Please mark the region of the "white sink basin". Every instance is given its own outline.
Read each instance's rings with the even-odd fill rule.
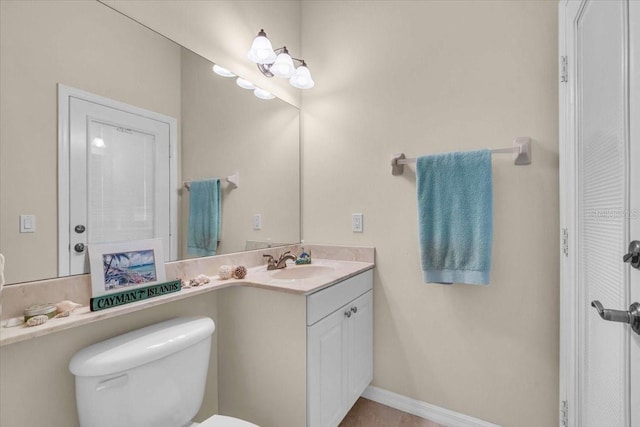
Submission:
[[[335,269],[329,266],[309,265],[301,265],[284,268],[286,269],[273,270],[269,273],[273,279],[282,280],[299,280],[325,276],[333,273]]]

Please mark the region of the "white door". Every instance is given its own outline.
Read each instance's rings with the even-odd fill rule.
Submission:
[[[630,170],[631,194],[630,203],[633,220],[630,227],[630,237],[640,240],[640,1],[631,1],[629,5],[629,17],[630,71],[629,94],[630,112],[629,117],[631,166]],[[630,353],[630,387],[631,427],[640,427],[640,334],[631,334]],[[640,270],[630,269],[630,302],[640,302]]]
[[[152,117],[143,110],[121,104],[92,95],[87,97],[77,93],[61,93],[61,98],[65,98],[66,104],[62,109],[69,119],[62,127],[68,130],[68,154],[68,165],[63,174],[68,178],[68,193],[61,192],[60,205],[61,211],[60,240],[60,270],[67,269],[66,274],[81,274],[89,271],[86,246],[91,244],[155,238],[162,239],[166,261],[173,259],[175,234],[172,230],[176,214],[172,198],[176,180],[172,176],[172,161],[171,148],[172,122],[164,117]]]
[[[349,407],[354,404],[361,395],[372,380],[373,366],[373,310],[372,291],[368,291],[350,304],[350,308],[353,314],[348,321],[348,403]]]
[[[307,397],[308,419],[308,427],[336,427],[345,415],[345,395],[347,376],[347,356],[346,352],[348,335],[347,330],[347,312],[350,306],[345,306],[309,327],[307,334],[308,351],[307,360],[307,369],[308,393]]]
[[[603,1],[562,1],[560,9],[561,84],[560,88],[561,162],[561,225],[563,233],[561,305],[561,425],[589,427],[640,427],[640,336],[634,333],[630,325],[603,320],[591,303],[598,300],[604,308],[620,312],[601,312],[605,317],[618,316],[622,320],[635,320],[625,312],[633,302],[640,301],[640,271],[622,261],[631,240],[640,240],[640,156],[638,94],[640,59],[638,52],[640,22],[637,2],[623,0]]]

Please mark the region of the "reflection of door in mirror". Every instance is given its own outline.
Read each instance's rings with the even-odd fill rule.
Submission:
[[[176,180],[172,176],[175,172],[174,156],[170,152],[173,145],[171,139],[176,123],[174,119],[60,85],[60,144],[60,213],[60,247],[59,274],[80,274],[89,272],[86,246],[91,244],[157,238],[162,239],[166,261],[175,259],[177,244],[176,233],[172,231],[177,221],[174,191]]]

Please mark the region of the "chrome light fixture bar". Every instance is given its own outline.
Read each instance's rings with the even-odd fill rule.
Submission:
[[[315,85],[310,72],[304,60],[291,57],[285,45],[274,50],[263,29],[261,29],[254,41],[247,55],[250,60],[255,63],[262,74],[269,78],[274,77],[288,78],[291,85],[299,89],[310,89]],[[297,61],[301,65],[296,68],[293,61]]]

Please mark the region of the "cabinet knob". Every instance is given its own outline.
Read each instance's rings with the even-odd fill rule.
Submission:
[[[354,314],[357,313],[358,309],[357,306],[355,306],[351,308],[351,310]]]
[[[352,314],[351,310],[346,310],[348,311],[345,311],[344,315],[348,318],[350,318]]]

